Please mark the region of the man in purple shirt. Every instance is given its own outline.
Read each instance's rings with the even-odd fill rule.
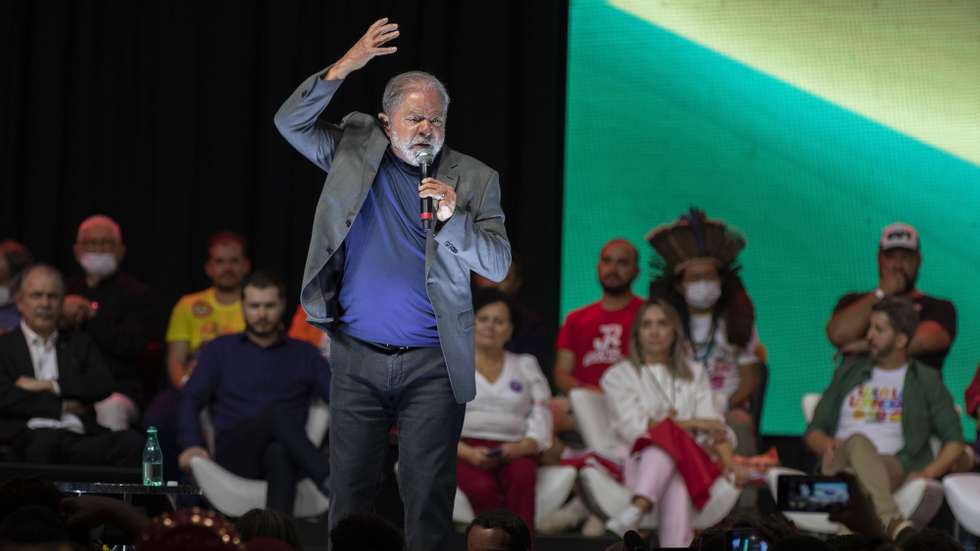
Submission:
[[[305,342],[286,337],[283,332],[283,316],[286,304],[285,287],[279,279],[257,271],[246,279],[242,292],[242,304],[246,325],[246,332],[216,338],[199,352],[197,367],[182,389],[178,413],[178,446],[183,450],[179,458],[180,467],[186,471],[193,456],[210,456],[201,433],[200,414],[202,409],[209,408],[215,432],[215,461],[238,476],[268,480],[267,508],[292,514],[296,482],[306,476],[324,490],[329,471],[325,458],[305,434],[306,417],[312,400],[318,396],[327,399],[329,395],[330,370],[318,349]]]

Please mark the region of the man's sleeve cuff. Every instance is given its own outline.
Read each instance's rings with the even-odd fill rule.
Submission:
[[[344,79],[326,80],[322,78],[329,71],[330,67],[327,67],[311,76],[306,87],[303,92],[303,97],[307,98],[312,95],[319,97],[333,94],[340,86],[344,81]]]
[[[439,244],[446,247],[454,254],[458,253],[457,245],[460,243],[460,239],[463,235],[466,225],[464,218],[468,214],[457,209],[453,216],[442,225],[438,232],[432,236]]]

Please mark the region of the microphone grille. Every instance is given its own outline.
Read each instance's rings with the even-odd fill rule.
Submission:
[[[419,151],[416,155],[416,162],[420,165],[425,165],[430,166],[434,159],[434,155],[430,149],[424,149]]]

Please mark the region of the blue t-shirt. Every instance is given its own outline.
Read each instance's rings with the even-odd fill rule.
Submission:
[[[421,171],[397,158],[388,148],[370,190],[345,240],[346,256],[339,297],[341,310],[340,331],[361,340],[388,345],[417,347],[438,346],[439,340],[434,311],[426,291],[424,271],[426,235],[421,226],[418,190]]]

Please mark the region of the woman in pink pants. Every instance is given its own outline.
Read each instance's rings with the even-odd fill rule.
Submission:
[[[657,425],[669,419],[684,431],[677,430],[681,439],[693,438],[696,443],[720,459],[728,476],[732,471],[734,436],[725,424],[723,414],[717,410],[710,385],[702,366],[685,360],[682,323],[675,309],[661,300],[644,305],[637,313],[631,330],[630,357],[611,367],[600,381],[614,419],[612,428],[624,447],[632,450],[625,463],[624,483],[634,496],[629,507],[607,522],[607,529],[621,536],[627,531],[637,527],[642,517],[656,506],[659,516],[659,538],[661,547],[687,547],[692,539],[692,505],[689,484],[678,470],[678,460],[711,462],[695,445],[688,446],[698,453],[676,458],[677,450],[646,443]]]
[[[475,324],[476,396],[467,406],[458,450],[457,483],[477,514],[492,509],[505,508],[516,514],[533,530],[535,513],[535,488],[539,453],[551,445],[552,419],[548,403],[551,397],[549,386],[534,356],[507,352],[503,348],[514,332],[515,311],[509,298],[495,289],[483,289],[474,295]]]

